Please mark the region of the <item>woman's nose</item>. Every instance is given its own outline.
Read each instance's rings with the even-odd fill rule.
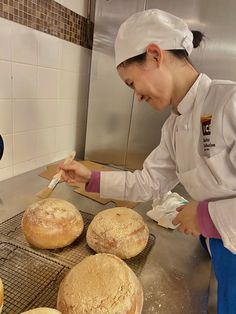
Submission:
[[[4,149],[4,144],[2,136],[0,134],[0,161],[3,155]]]

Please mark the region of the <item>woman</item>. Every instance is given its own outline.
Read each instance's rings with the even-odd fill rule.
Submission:
[[[182,183],[193,200],[186,205],[179,208],[179,213],[173,221],[180,232],[197,236],[202,235],[209,240],[208,244],[218,284],[218,314],[228,314],[235,313],[236,303],[236,242],[236,169],[236,83],[228,81],[211,80],[207,75],[198,73],[189,60],[189,56],[193,48],[198,47],[203,36],[200,32],[191,32],[185,22],[169,13],[154,9],[134,14],[121,25],[115,43],[116,66],[120,77],[133,90],[140,101],[145,101],[159,111],[163,110],[167,107],[171,107],[172,112],[162,128],[162,137],[159,145],[145,160],[142,171],[137,170],[133,173],[127,171],[111,172],[92,172],[82,165],[74,161],[68,166],[60,166],[65,170],[64,179],[69,182],[83,182],[87,184],[87,191],[100,192],[102,197],[108,198],[125,199],[132,201],[144,201],[156,198],[160,195],[174,188],[178,182]]]

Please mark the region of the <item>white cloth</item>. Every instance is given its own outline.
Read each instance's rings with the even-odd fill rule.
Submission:
[[[209,213],[218,231],[221,235],[224,244],[231,252],[236,253],[236,122],[236,82],[212,80],[202,73],[198,78],[189,91],[178,106],[179,115],[172,113],[163,126],[160,145],[148,156],[144,163],[142,171],[137,170],[132,173],[127,171],[115,172],[101,172],[101,197],[124,199],[134,201],[144,201],[158,198],[162,194],[172,190],[177,183],[181,182],[193,200],[200,201],[209,200]]]
[[[183,205],[188,203],[188,201],[177,193],[173,193],[170,191],[163,195],[153,201],[152,208],[151,210],[147,212],[147,215],[152,219],[156,221],[160,225],[166,228],[175,229],[179,225],[173,225],[172,222],[178,213],[176,209]]]
[[[193,35],[188,26],[183,20],[167,12],[156,9],[151,9],[144,11],[138,12],[129,17],[120,27],[115,41],[115,61],[117,66],[124,61],[130,58],[141,54],[145,52],[147,47],[150,43],[154,43],[160,46],[161,49],[165,50],[184,49],[190,54],[193,48]]]

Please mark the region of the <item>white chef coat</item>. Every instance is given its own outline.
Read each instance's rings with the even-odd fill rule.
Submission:
[[[209,200],[209,213],[224,242],[224,246],[236,254],[236,83],[231,81],[211,80],[206,74],[200,74],[198,78],[178,106],[179,115],[172,113],[163,125],[161,141],[158,147],[154,149],[144,162],[143,169],[132,172],[127,171],[101,172],[100,192],[102,197],[134,201],[144,201],[157,198],[161,194],[173,189],[178,182],[182,183],[189,194],[196,201]]]

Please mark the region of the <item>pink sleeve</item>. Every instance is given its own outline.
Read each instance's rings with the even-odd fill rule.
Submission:
[[[91,177],[89,182],[86,184],[85,189],[86,192],[91,192],[100,193],[100,172],[98,171],[92,171]]]
[[[215,226],[210,216],[208,208],[208,202],[204,201],[202,202],[200,202],[197,209],[197,215],[200,228],[201,232],[202,235],[209,238],[215,238],[220,239],[221,237],[221,236]]]

